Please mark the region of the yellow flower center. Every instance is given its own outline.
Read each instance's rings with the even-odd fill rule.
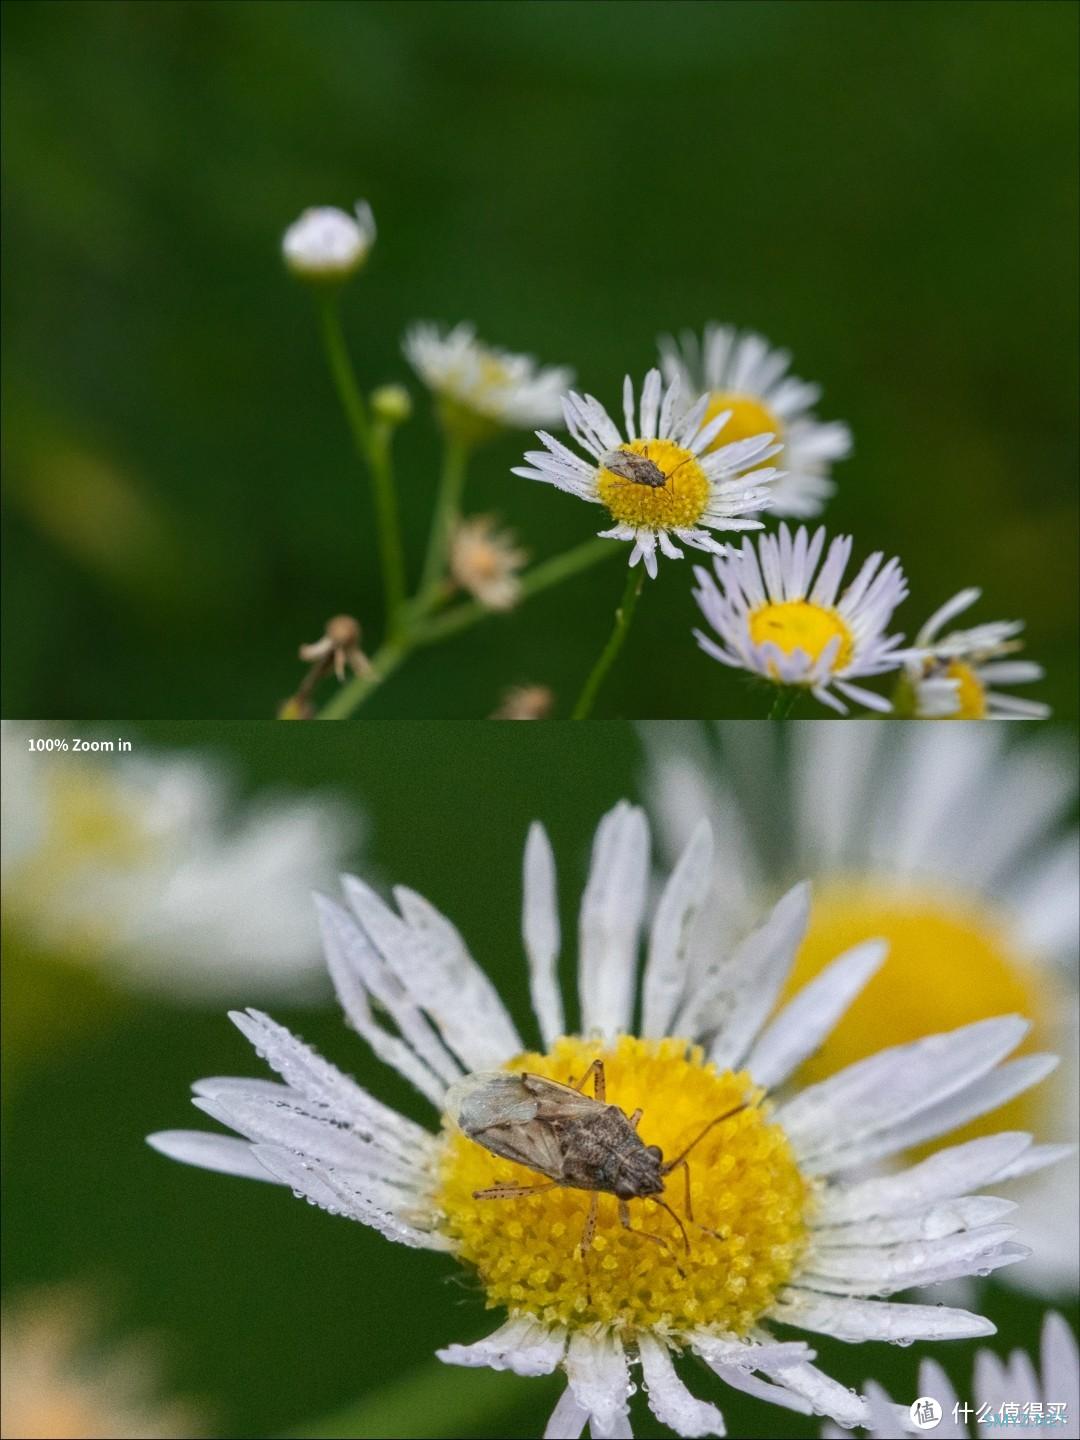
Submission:
[[[667,439],[633,440],[619,447],[620,451],[649,460],[664,477],[662,484],[650,484],[627,478],[607,468],[600,468],[597,484],[599,498],[615,520],[640,529],[668,530],[691,527],[699,521],[706,508],[710,494],[710,483],[693,454]]]
[[[585,1257],[579,1251],[591,1192],[559,1187],[527,1197],[476,1199],[473,1192],[496,1185],[542,1183],[544,1176],[497,1157],[456,1129],[447,1128],[438,1201],[444,1232],[455,1241],[459,1257],[477,1269],[490,1305],[532,1314],[547,1324],[585,1325],[600,1321],[627,1329],[708,1325],[744,1336],[791,1276],[804,1246],[810,1188],[797,1167],[784,1132],[757,1105],[716,1126],[689,1154],[693,1223],[686,1216],[684,1171],[671,1173],[662,1198],[683,1218],[691,1247],[687,1253],[676,1221],[650,1198],[629,1201],[630,1223],[645,1235],[621,1227],[616,1197],[600,1193],[597,1229]],[[623,1035],[609,1050],[579,1038],[560,1038],[548,1055],[525,1054],[505,1067],[568,1083],[579,1081],[595,1058],[604,1058],[608,1100],[629,1115],[640,1106],[644,1112],[638,1128],[643,1145],[660,1145],[666,1159],[675,1159],[712,1119],[759,1095],[745,1073],[720,1072],[703,1061],[701,1049],[678,1039],[646,1040]]]
[[[844,619],[836,610],[805,600],[793,600],[763,605],[751,612],[748,618],[750,637],[755,645],[770,642],[779,647],[785,655],[791,655],[796,649],[803,650],[814,662],[819,658],[830,641],[839,636],[840,642],[831,667],[834,672],[841,670],[850,662],[853,654],[853,637]]]
[[[865,939],[881,937],[889,943],[886,962],[847,1011],[821,1049],[803,1067],[799,1079],[816,1081],[881,1049],[996,1015],[1018,1013],[1036,1021],[1024,1049],[1038,1048],[1047,1038],[1041,1022],[1050,1018],[1045,979],[1010,943],[1004,926],[985,904],[902,884],[837,879],[816,887],[809,929],[788,984],[788,995],[796,991],[839,954]],[[1029,1129],[1038,1099],[1038,1089],[962,1129],[950,1141],[1005,1129]]]
[[[703,425],[723,411],[731,410],[732,415],[708,449],[707,453],[734,442],[764,434],[773,434],[779,442],[784,438],[784,425],[763,402],[755,396],[723,391],[713,391],[705,415]],[[781,463],[779,457],[773,457],[750,468],[757,469]]]
[[[987,712],[986,694],[984,686],[970,666],[958,660],[954,660],[947,666],[945,673],[947,678],[958,681],[958,707],[951,715],[942,718],[953,719],[984,719]]]

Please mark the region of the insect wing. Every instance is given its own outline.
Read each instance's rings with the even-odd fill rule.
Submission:
[[[556,1179],[562,1175],[564,1157],[560,1125],[605,1108],[570,1087],[529,1074],[514,1075],[503,1072],[479,1072],[456,1083],[447,1094],[446,1107],[465,1135],[494,1154]]]

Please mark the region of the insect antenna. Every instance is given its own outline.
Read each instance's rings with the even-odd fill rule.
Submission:
[[[752,1102],[745,1101],[716,1117],[708,1123],[695,1139],[691,1141],[675,1159],[666,1162],[661,1169],[661,1174],[666,1175],[670,1173],[685,1161],[690,1152],[700,1143],[713,1128],[749,1108],[753,1108],[757,1104],[756,1100]]]

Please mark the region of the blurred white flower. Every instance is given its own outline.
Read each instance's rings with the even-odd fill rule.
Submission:
[[[346,279],[363,264],[376,238],[376,225],[370,205],[365,201],[358,201],[352,215],[335,207],[308,208],[284,233],[282,251],[288,268],[297,276],[308,280],[337,282]]]
[[[321,988],[318,931],[311,914],[310,890],[331,884],[353,846],[355,827],[337,805],[318,795],[258,802],[239,807],[225,771],[205,757],[91,756],[72,752],[30,753],[29,742],[42,728],[8,722],[2,729],[2,863],[5,924],[39,948],[91,966],[121,983],[191,1001],[215,1000],[256,990],[270,997],[298,997]]]
[[[980,599],[981,591],[971,587],[957,593],[931,616],[916,637],[915,646],[920,653],[907,662],[906,673],[913,692],[915,716],[921,719],[1047,719],[1052,712],[1046,704],[998,692],[993,686],[1029,683],[1044,678],[1044,669],[1034,662],[1008,658],[1023,647],[1018,637],[1024,626],[1022,621],[991,622],[941,635],[941,628]]]
[[[157,1398],[159,1367],[154,1347],[142,1337],[105,1347],[96,1335],[97,1323],[93,1305],[81,1291],[48,1288],[25,1295],[5,1307],[0,1328],[3,1386],[0,1392],[0,1434],[7,1440],[167,1440],[205,1433],[201,1420],[189,1403]]]
[[[706,420],[725,410],[732,415],[715,445],[746,439],[764,432],[773,434],[783,445],[777,461],[783,472],[771,488],[772,510],[776,515],[803,518],[819,514],[835,487],[829,476],[830,465],[851,454],[852,440],[849,428],[841,422],[822,423],[812,413],[821,389],[790,374],[791,354],[771,347],[768,341],[753,332],[739,333],[734,327],[708,324],[701,339],[688,330],[676,341],[670,337],[660,338],[661,364],[667,381],[678,379],[687,402],[706,392],[709,398]]]
[[[500,611],[512,609],[520,598],[521,586],[519,572],[528,561],[528,553],[518,546],[513,532],[499,529],[495,517],[488,515],[476,515],[461,521],[453,533],[450,551],[450,574],[455,583],[475,597],[486,609]]]
[[[540,367],[532,356],[505,351],[479,342],[471,325],[462,322],[443,336],[434,324],[423,322],[410,327],[403,342],[404,354],[420,378],[438,398],[440,416],[446,428],[468,442],[480,441],[501,427],[530,429],[538,425],[561,425],[561,396],[573,379],[573,371],[565,367]]]
[[[718,837],[714,896],[693,940],[699,967],[740,940],[752,928],[761,909],[795,878],[806,876],[815,884],[811,923],[796,964],[795,979],[806,982],[840,950],[875,935],[889,942],[889,959],[801,1075],[820,1079],[881,1047],[1009,1010],[1034,1019],[1032,1043],[1062,1055],[1060,1070],[1027,1099],[993,1113],[994,1124],[1048,1129],[1066,1139],[1079,1138],[1077,1049],[1078,837],[1068,818],[1076,797],[1076,766],[1066,747],[1046,735],[1009,746],[1002,727],[969,724],[940,726],[863,721],[842,726],[813,721],[786,727],[788,744],[777,746],[769,727],[731,723],[707,727],[640,725],[650,762],[643,780],[667,858],[676,856],[704,808]],[[1049,1169],[1015,1187],[1023,1202],[1022,1238],[1035,1252],[1027,1264],[1002,1273],[1005,1282],[1040,1292],[1064,1293],[1080,1285],[1080,1222],[1075,1164]]]

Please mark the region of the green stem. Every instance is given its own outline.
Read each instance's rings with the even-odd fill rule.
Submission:
[[[397,641],[384,645],[372,659],[373,675],[365,677],[355,677],[343,686],[319,714],[318,719],[343,719],[353,714],[407,657],[412,649],[440,642],[469,628],[493,614],[473,600],[459,605],[429,621],[406,630]],[[538,593],[588,568],[606,556],[622,553],[621,548],[604,540],[591,540],[538,565],[522,577],[522,600]]]
[[[621,552],[610,541],[596,539],[589,541],[538,565],[521,577],[521,597],[522,601],[590,567],[606,556]],[[468,628],[492,613],[474,600],[458,605],[424,624],[414,634],[414,642],[419,645],[427,645],[441,641]]]
[[[412,645],[405,639],[384,644],[371,659],[372,673],[354,677],[344,685],[319,713],[316,718],[320,720],[333,720],[347,718],[357,710],[406,658]]]
[[[395,637],[400,634],[405,596],[405,567],[391,462],[389,432],[383,427],[372,429],[363,397],[356,380],[343,334],[337,297],[335,293],[323,296],[320,306],[321,331],[329,369],[350,429],[357,454],[369,471],[376,514],[378,540],[386,606],[388,632]]]
[[[645,579],[643,568],[630,570],[623,595],[615,614],[613,630],[580,695],[571,716],[573,720],[586,719],[590,715],[598,692],[625,640]]]
[[[416,603],[421,614],[434,603],[441,587],[454,529],[460,517],[460,509],[469,455],[468,446],[458,437],[446,435],[442,470],[423,571]]]
[[[778,688],[774,701],[767,718],[771,720],[785,720],[789,719],[802,694],[801,688],[794,686],[784,686]]]

